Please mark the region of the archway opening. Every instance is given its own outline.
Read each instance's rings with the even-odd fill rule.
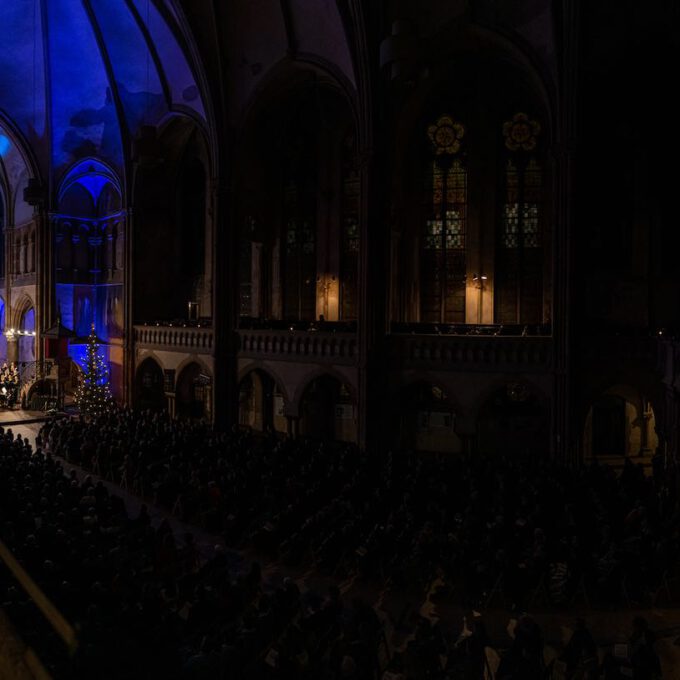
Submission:
[[[19,362],[23,363],[27,363],[35,361],[35,311],[32,306],[23,313],[21,320],[20,334],[18,340],[19,356]]]
[[[197,420],[210,417],[210,399],[211,377],[205,373],[201,366],[197,362],[192,362],[183,368],[177,380],[176,393],[176,415],[181,418]]]
[[[628,458],[649,468],[660,441],[656,431],[656,418],[650,398],[631,386],[620,385],[608,389],[595,400],[589,410],[584,428],[583,447],[585,461],[597,460],[617,467],[623,465]]]
[[[252,370],[241,381],[239,388],[239,424],[259,432],[274,431],[283,433],[287,431],[287,423],[284,411],[284,397],[275,380],[266,371]]]
[[[328,375],[324,375],[312,380],[307,387],[301,400],[300,413],[300,434],[315,439],[340,441],[357,443],[357,421],[356,406],[354,396],[348,387],[336,377]]]
[[[137,370],[136,381],[136,396],[135,403],[138,408],[144,410],[162,411],[167,409],[167,403],[164,391],[164,378],[162,369],[154,359],[148,358],[142,362]]]
[[[64,326],[73,330],[79,340],[71,343],[70,352],[72,359],[77,362],[93,323],[103,343],[102,349],[109,363],[111,387],[114,396],[119,397],[123,394],[124,266],[125,213],[123,209],[122,190],[119,178],[112,168],[95,158],[87,158],[75,164],[66,174],[59,187],[57,210],[54,218],[55,288],[57,314]]]
[[[477,444],[479,452],[487,455],[538,456],[545,456],[550,452],[549,431],[549,420],[546,407],[538,395],[525,384],[512,382],[494,392],[484,403],[479,412],[477,427]]]
[[[455,412],[445,391],[439,387],[426,382],[419,382],[406,387],[402,392],[399,402],[401,439],[402,445],[416,451],[424,451],[458,453],[462,451],[461,438],[455,433]]]

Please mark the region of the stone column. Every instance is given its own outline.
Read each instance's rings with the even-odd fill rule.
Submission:
[[[213,205],[215,250],[213,264],[214,297],[212,303],[214,338],[213,356],[214,361],[213,418],[215,424],[220,428],[229,429],[238,422],[238,386],[237,361],[239,346],[238,323],[239,290],[238,279],[238,255],[239,235],[236,226],[236,207],[233,187],[226,176],[226,162],[222,166],[222,178],[215,178],[213,186]],[[221,158],[227,155],[226,143],[223,154]]]
[[[8,364],[13,362],[16,364],[19,360],[19,351],[18,338],[15,334],[7,337],[7,360]]]
[[[642,399],[642,412],[640,420],[640,428],[641,432],[640,439],[640,445],[639,456],[643,456],[650,453],[649,444],[649,429],[652,413],[648,400],[645,398]]]
[[[166,393],[165,396],[166,397],[168,414],[169,414],[171,418],[174,418],[176,413],[176,401],[174,393]]]
[[[264,316],[262,308],[262,294],[261,285],[263,281],[263,243],[253,241],[251,248],[251,314],[254,318],[258,318]]]
[[[50,327],[56,319],[54,313],[56,293],[54,272],[55,264],[53,256],[53,238],[54,216],[46,212],[41,206],[38,210],[35,217],[36,231],[35,247],[36,251],[36,338],[36,361],[41,362],[44,358],[44,342],[42,338],[42,332]]]
[[[360,203],[359,307],[358,341],[359,351],[359,380],[358,403],[359,415],[358,440],[360,448],[367,449],[383,446],[384,425],[390,397],[384,390],[388,356],[386,343],[389,326],[387,300],[390,273],[389,268],[389,222],[381,209],[383,202],[385,173],[381,172],[382,154],[376,154],[374,150],[365,150],[360,157],[361,198]]]
[[[358,319],[358,392],[357,396],[358,418],[358,444],[362,450],[374,450],[386,445],[385,424],[390,395],[386,393],[388,358],[387,337],[389,318],[387,305],[390,275],[390,237],[391,225],[385,201],[388,181],[386,136],[387,126],[383,107],[389,96],[384,90],[386,83],[381,73],[379,52],[382,26],[376,6],[357,0],[349,0],[343,5],[355,28],[352,36],[356,53],[364,56],[357,64],[357,114],[358,163],[360,186],[359,208]]]
[[[123,268],[124,334],[123,345],[124,349],[123,364],[124,375],[123,400],[126,405],[132,405],[134,390],[135,369],[134,360],[135,353],[134,334],[134,310],[133,306],[134,284],[133,270],[134,256],[134,213],[130,207],[120,229],[118,238],[123,240],[123,251],[124,255]]]
[[[560,31],[558,35],[559,73],[559,88],[555,104],[560,112],[560,123],[556,128],[552,168],[554,175],[554,217],[553,264],[554,268],[553,329],[553,362],[554,378],[552,408],[552,429],[553,455],[565,462],[575,462],[577,433],[573,430],[576,422],[572,400],[572,375],[571,348],[573,343],[571,317],[573,313],[571,287],[573,262],[571,233],[573,225],[573,174],[578,103],[577,93],[578,59],[578,2],[574,0],[564,0],[560,7]]]

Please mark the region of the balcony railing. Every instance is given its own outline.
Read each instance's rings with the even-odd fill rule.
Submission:
[[[550,336],[552,331],[550,324],[465,324],[393,322],[391,326],[391,332],[395,334],[429,335],[464,336],[486,336],[503,337]]]
[[[213,350],[213,329],[208,327],[184,325],[138,325],[134,326],[134,333],[135,343],[137,347],[147,348],[167,351],[188,352],[202,354],[211,354]]]
[[[548,371],[552,365],[552,337],[546,336],[458,335],[436,335],[392,334],[389,341],[391,362],[395,368],[425,368],[431,370],[472,370],[491,371],[495,370],[510,371]]]
[[[302,361],[311,360],[336,364],[354,364],[357,356],[357,337],[355,333],[331,332],[324,330],[297,330],[288,328],[287,330],[239,330],[240,344],[240,355],[246,357],[294,361]]]

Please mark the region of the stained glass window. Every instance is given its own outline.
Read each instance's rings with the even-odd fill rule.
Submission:
[[[465,257],[467,210],[467,170],[458,154],[461,139],[464,135],[464,127],[449,116],[442,116],[428,130],[433,152],[428,162],[425,191],[425,218],[421,257],[421,321],[428,322],[465,323],[465,288],[466,262]]]
[[[540,125],[520,112],[502,126],[505,139],[503,181],[503,200],[500,213],[499,246],[497,254],[496,293],[496,320],[500,323],[542,323],[543,271],[543,258],[541,224],[542,218],[541,212],[543,181],[541,165],[536,154]]]

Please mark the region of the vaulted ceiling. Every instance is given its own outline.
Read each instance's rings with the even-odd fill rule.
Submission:
[[[191,59],[181,17],[172,0],[14,0],[0,3],[0,120],[28,142],[44,173],[53,172],[57,177],[73,162],[84,157],[97,157],[120,169],[130,151],[130,142],[144,125],[157,125],[170,113],[179,112],[205,123],[206,108],[200,85],[200,76]],[[14,141],[4,134],[5,141],[0,148],[0,155],[7,156]]]

